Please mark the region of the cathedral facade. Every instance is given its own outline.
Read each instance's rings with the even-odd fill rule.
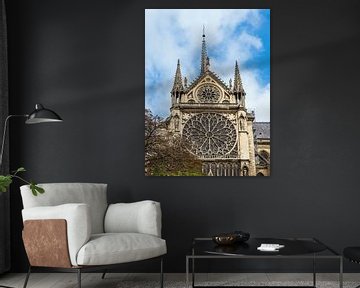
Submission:
[[[182,78],[180,62],[178,59],[173,87],[171,91],[171,105],[168,126],[169,131],[180,136],[187,143],[189,151],[202,161],[202,172],[209,176],[270,176],[270,122],[255,122],[255,111],[249,111],[246,106],[246,95],[243,85],[237,60],[234,67],[234,82],[230,79],[229,84],[225,84],[211,69],[206,44],[205,36],[203,33],[202,38],[201,64],[200,75],[189,85],[186,78]]]

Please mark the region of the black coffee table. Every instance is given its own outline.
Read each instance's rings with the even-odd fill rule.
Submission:
[[[316,259],[334,259],[339,261],[339,287],[343,288],[343,260],[342,255],[338,254],[337,252],[315,238],[288,238],[284,239],[272,238],[250,238],[247,242],[225,246],[221,246],[216,244],[209,238],[195,238],[192,245],[191,254],[186,256],[186,287],[189,287],[189,269],[191,265],[192,283],[191,287],[207,287],[195,285],[195,259],[223,259],[228,258],[251,259],[313,259],[313,285],[309,286],[292,286],[295,287],[316,287]],[[259,251],[257,248],[263,243],[270,243],[284,245],[284,247],[275,252],[269,252]],[[229,286],[232,287],[257,287],[255,286]]]

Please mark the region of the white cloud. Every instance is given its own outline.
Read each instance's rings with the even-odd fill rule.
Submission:
[[[145,13],[145,74],[146,92],[145,105],[155,113],[165,117],[169,116],[170,100],[170,93],[176,68],[177,58],[181,61],[182,74],[187,77],[190,82],[199,76],[202,34],[202,28],[205,24],[207,47],[210,58],[211,70],[220,76],[226,83],[233,77],[235,60],[238,60],[245,89],[247,93],[247,106],[256,109],[256,121],[269,121],[269,107],[270,100],[269,83],[261,84],[261,80],[256,69],[242,69],[242,65],[247,61],[251,60],[254,55],[263,49],[263,44],[260,38],[252,32],[261,24],[260,10],[230,9],[217,10],[213,9],[148,9]]]
[[[245,71],[242,75],[243,84],[246,92],[246,105],[249,110],[255,110],[255,121],[260,122],[265,122],[270,121],[270,83],[268,83],[264,86],[260,85],[259,77],[257,71]]]

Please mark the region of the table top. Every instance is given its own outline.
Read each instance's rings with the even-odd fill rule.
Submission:
[[[228,256],[247,257],[266,257],[281,256],[286,257],[307,256],[314,257],[312,256],[335,257],[342,257],[337,252],[315,238],[251,238],[247,241],[242,243],[238,243],[231,245],[218,245],[209,238],[195,238],[193,241],[191,256],[206,256],[206,255],[214,257]],[[261,251],[256,248],[262,244],[279,244],[285,246],[277,251]]]

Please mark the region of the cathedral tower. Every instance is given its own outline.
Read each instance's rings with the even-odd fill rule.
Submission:
[[[201,61],[200,74],[189,86],[186,78],[182,79],[180,61],[178,60],[173,87],[171,91],[171,113],[168,129],[179,135],[188,143],[190,152],[203,161],[203,173],[210,176],[255,176],[256,172],[253,127],[254,113],[247,111],[246,107],[244,90],[237,61],[235,62],[234,83],[225,84],[210,68],[210,60],[207,53],[205,32],[202,37]]]

